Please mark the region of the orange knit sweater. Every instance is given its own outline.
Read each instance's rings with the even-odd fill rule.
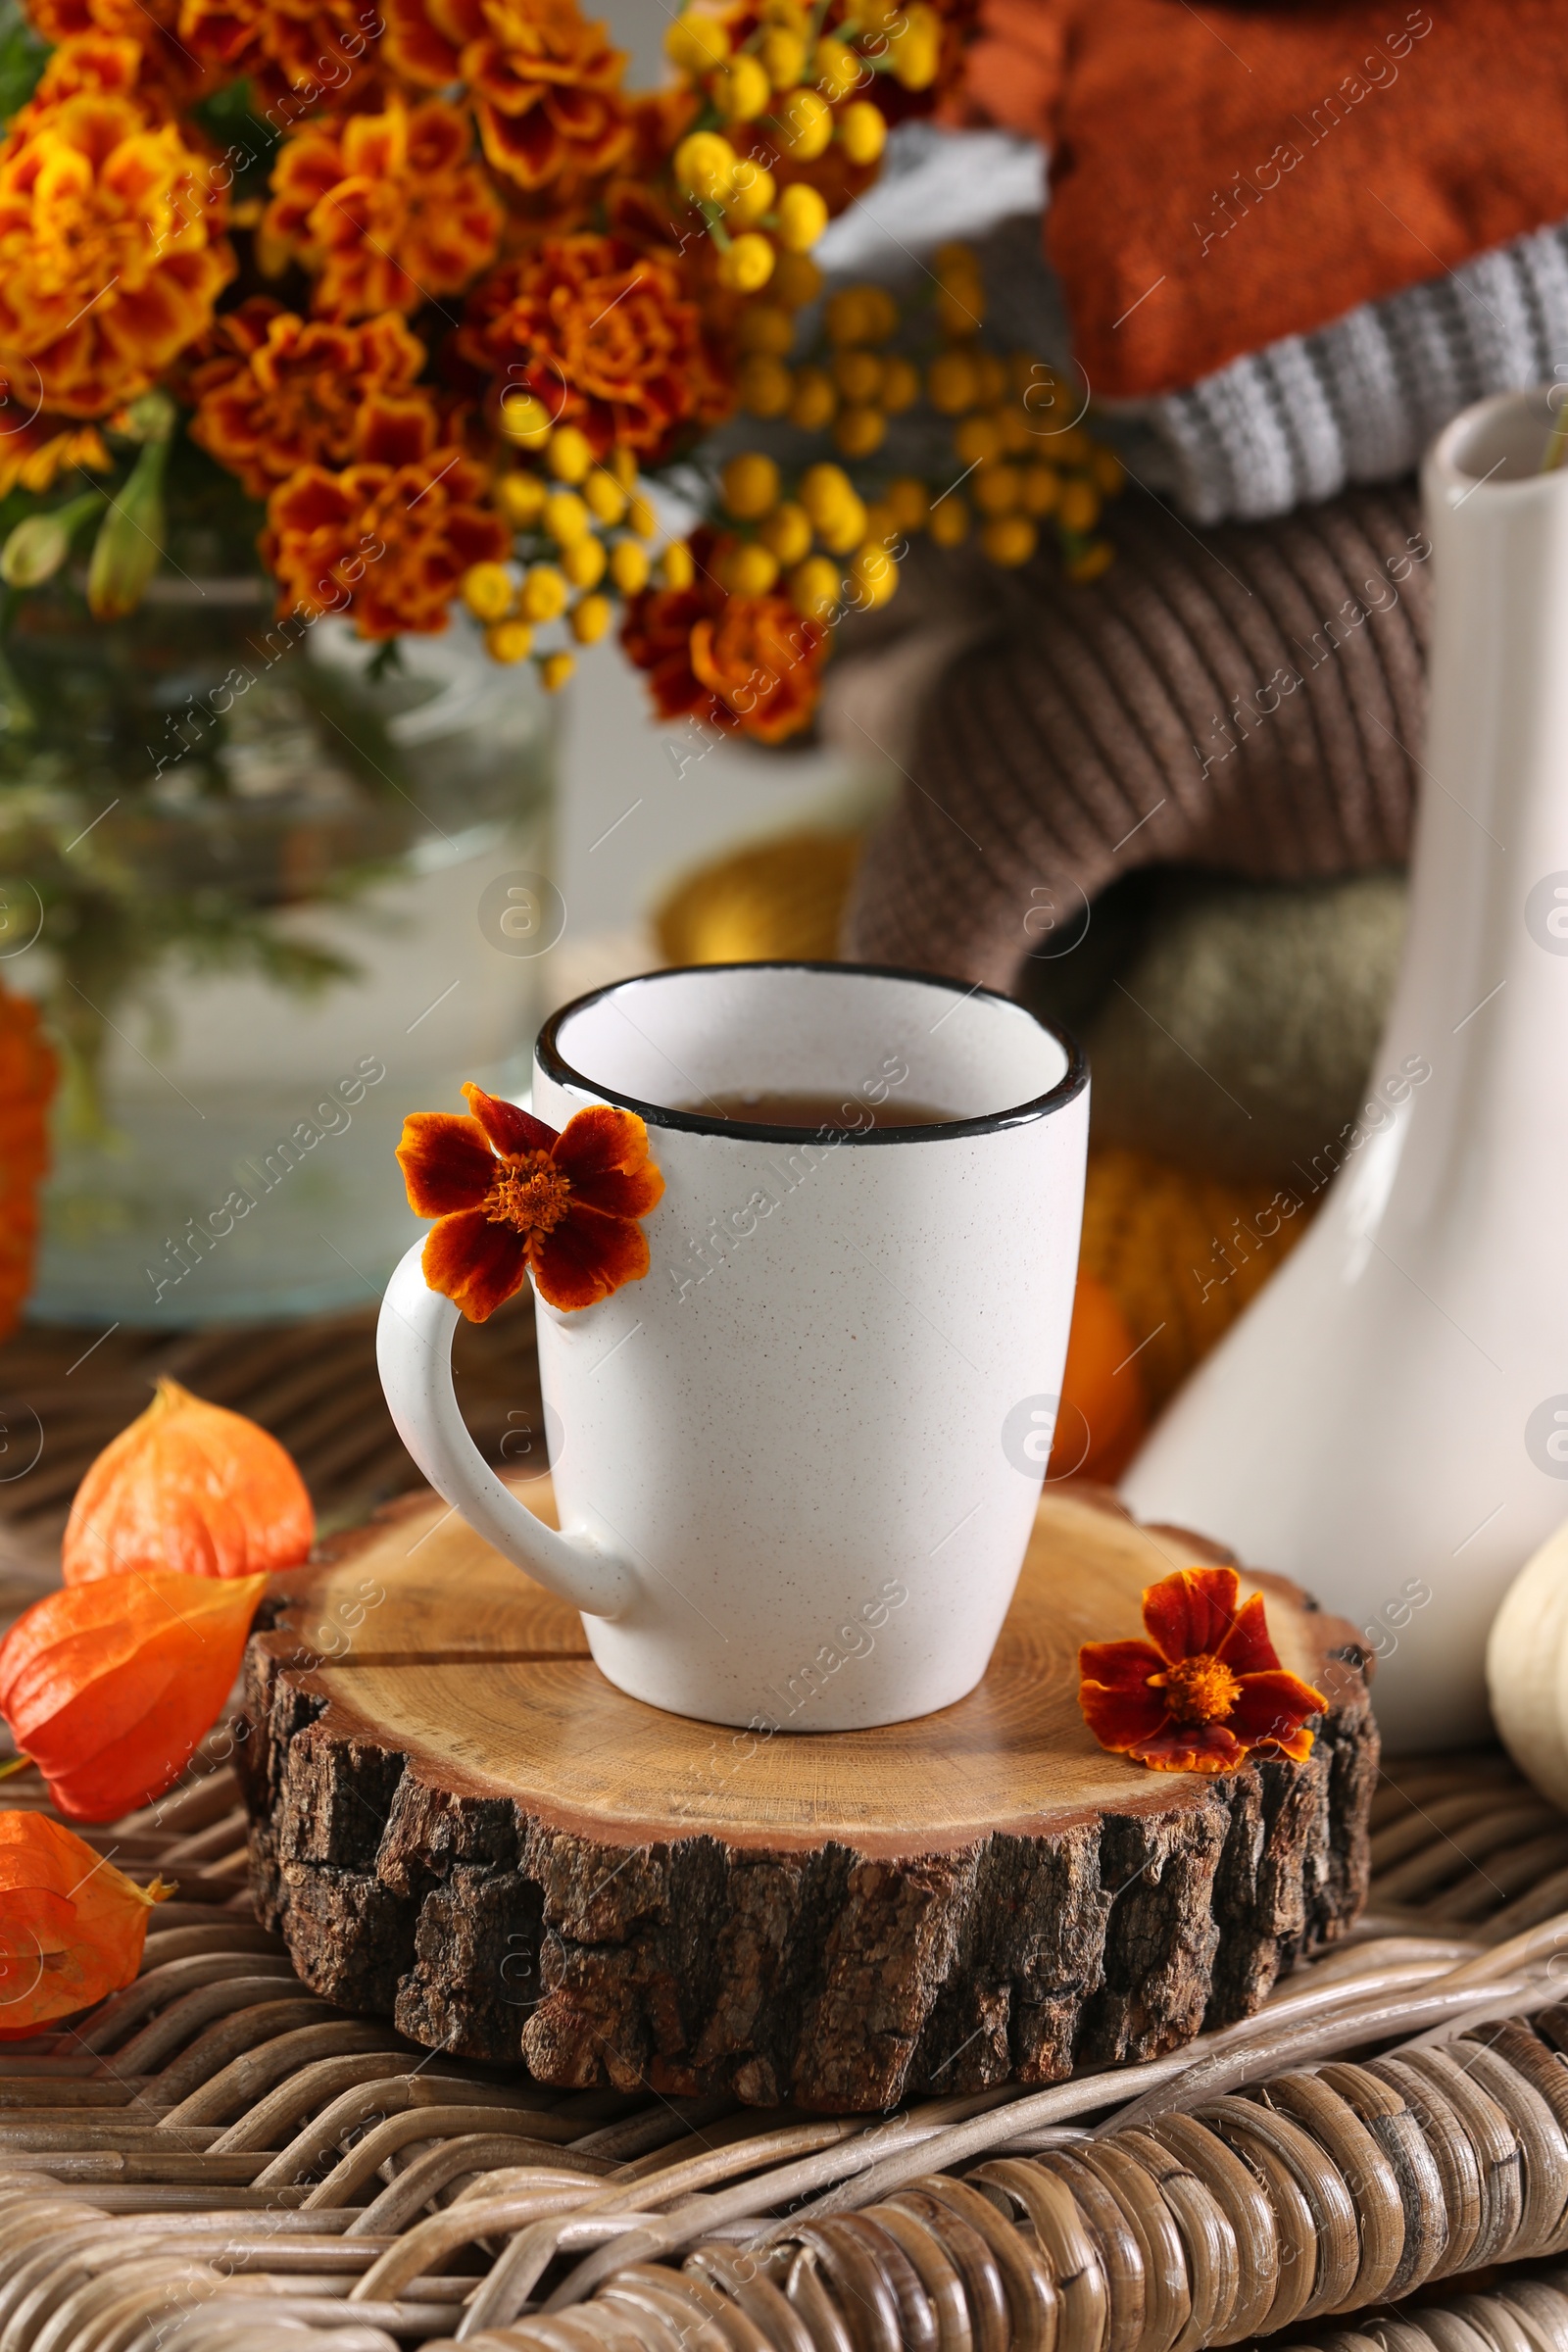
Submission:
[[[1281,0],[1267,6],[1186,0],[981,0],[981,35],[968,58],[967,102],[973,113],[1043,139],[1053,154],[1046,248],[1063,282],[1079,359],[1099,396],[1147,396],[1176,389],[1279,337],[1307,330],[1568,215],[1568,9],[1558,0]]]

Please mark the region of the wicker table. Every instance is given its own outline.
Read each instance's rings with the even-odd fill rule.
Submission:
[[[0,2352],[378,2352],[457,2338],[491,2352],[1158,2352],[1271,2338],[1327,2352],[1568,2352],[1568,1823],[1493,1753],[1387,1769],[1375,1803],[1372,1904],[1347,1941],[1285,1979],[1259,2013],[1157,2059],[1032,2089],[1008,2083],[851,2119],[742,2109],[726,2098],[544,2089],[520,2069],[461,2062],[333,2009],[303,1984],[249,1906],[244,1818],[220,1729],[180,1789],[89,1839],[132,1874],[175,1876],[180,1894],[157,1913],[138,1982],[73,2027],[0,2051]],[[4,1385],[36,1400],[50,1472],[0,1505],[12,1544],[11,1608],[47,1575],[47,1550],[83,1459],[127,1414],[154,1365],[258,1414],[295,1447],[327,1510],[342,1511],[412,1482],[371,1390],[368,1319],[344,1318],[312,1349],[256,1332],[168,1343],[110,1335],[84,1362],[74,1335],[26,1335],[0,1355]],[[475,1362],[465,1400],[495,1450],[537,1402],[525,1327],[516,1319]],[[7,1803],[42,1805],[41,1786],[25,1771],[7,1783]]]
[[[629,2092],[553,2093],[515,2070],[456,2062],[316,2000],[249,1911],[242,1814],[230,1771],[213,1755],[162,1805],[91,1837],[124,1868],[178,1876],[180,1896],[159,1912],[139,1982],[70,2032],[12,2046],[0,2059],[0,2343],[10,2352],[149,2352],[172,2343],[226,2352],[324,2335],[333,2352],[371,2352],[452,2337],[548,2352],[1187,2352],[1271,2333],[1332,2352],[1549,2352],[1568,2343],[1568,2297],[1550,2262],[1568,2249],[1568,2012],[1559,2004],[1568,1921],[1560,1911],[1568,1824],[1492,1755],[1401,1768],[1377,1798],[1373,1905],[1348,1942],[1288,1978],[1259,2014],[1163,2058],[1029,2091],[1010,2084],[865,2118],[811,2117]],[[25,1773],[7,1788],[12,1802],[43,1801]]]
[[[24,1326],[0,1350],[0,1621],[57,1578],[58,1544],[77,1482],[96,1453],[147,1404],[157,1376],[168,1373],[206,1398],[252,1416],[287,1446],[307,1479],[323,1532],[358,1522],[377,1503],[421,1482],[387,1414],[375,1367],[375,1306],[301,1324],[217,1326],[197,1333]],[[487,1459],[516,1466],[543,1427],[531,1298],[524,1293],[484,1326],[462,1325],[453,1354],[465,1414]]]

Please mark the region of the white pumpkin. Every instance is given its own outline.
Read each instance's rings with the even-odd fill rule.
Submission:
[[[1499,1736],[1517,1766],[1543,1794],[1568,1809],[1568,1525],[1566,1521],[1534,1554],[1507,1591],[1488,1638],[1487,1675],[1492,1712]]]

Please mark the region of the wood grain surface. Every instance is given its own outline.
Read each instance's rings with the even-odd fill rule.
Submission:
[[[737,1732],[668,1715],[615,1691],[592,1665],[578,1617],[498,1557],[439,1502],[410,1497],[284,1593],[273,1630],[251,1644],[244,1747],[256,1891],[310,1984],[344,2007],[393,2013],[403,2032],[461,2055],[523,2058],[545,2080],[857,2109],[922,2088],[961,2090],[1008,2077],[1051,2082],[1078,2065],[1150,2055],[1253,2008],[1296,1955],[1334,1938],[1362,1899],[1376,1741],[1355,1637],[1278,1578],[1256,1574],[1280,1655],[1332,1702],[1308,1765],[1262,1764],[1221,1779],[1152,1773],[1097,1747],[1076,1705],[1078,1642],[1139,1632],[1142,1588],[1177,1564],[1228,1555],[1198,1538],[1139,1526],[1092,1489],[1046,1492],[1014,1603],[987,1677],[966,1700],[917,1722],[842,1735]],[[516,1489],[542,1516],[554,1516],[546,1478]]]

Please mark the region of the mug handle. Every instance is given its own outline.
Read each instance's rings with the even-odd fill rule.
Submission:
[[[460,1512],[468,1525],[506,1558],[582,1613],[607,1619],[619,1615],[633,1597],[633,1580],[623,1564],[583,1538],[556,1533],[519,1502],[485,1461],[468,1434],[458,1405],[451,1367],[452,1341],[460,1318],[458,1307],[424,1281],[421,1240],[413,1246],[395,1269],[384,1295],[377,1327],[377,1366],[391,1417],[407,1449],[431,1486]]]

